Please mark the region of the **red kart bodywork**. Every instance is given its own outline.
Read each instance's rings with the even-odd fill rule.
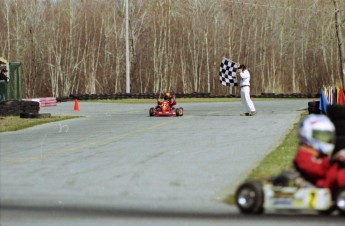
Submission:
[[[155,108],[150,108],[149,113],[150,116],[182,116],[183,114],[183,108],[177,108],[171,107],[169,101],[164,100],[160,105]]]

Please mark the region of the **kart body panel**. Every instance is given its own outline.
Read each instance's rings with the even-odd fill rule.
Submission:
[[[165,111],[154,110],[154,115],[152,116],[176,116],[176,112],[175,110]]]
[[[278,209],[301,210],[307,210],[305,209],[314,210],[325,210],[329,209],[332,205],[332,199],[330,189],[311,187],[291,187],[275,186],[271,184],[263,184],[264,200],[264,209]]]

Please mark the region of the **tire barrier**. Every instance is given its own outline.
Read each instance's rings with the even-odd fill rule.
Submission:
[[[321,114],[321,112],[319,108],[320,101],[310,101],[312,102],[308,102],[308,110],[309,114]]]
[[[328,105],[327,108],[327,115],[331,120],[335,126],[336,130],[336,134],[335,147],[333,154],[333,155],[339,151],[343,149],[345,149],[345,105],[342,105],[337,104],[333,105]]]
[[[129,94],[119,93],[117,94],[73,94],[68,97],[59,97],[57,98],[57,102],[61,102],[75,100],[75,99],[82,100],[109,100],[130,99],[156,99],[160,95],[157,93],[131,93]],[[201,93],[185,94],[175,93],[176,98],[187,98],[191,97],[200,98],[211,98],[211,95],[208,93]]]
[[[3,116],[20,116],[20,113],[29,113],[38,114],[40,108],[39,103],[40,102],[32,101],[12,100],[8,100],[10,101],[6,101],[0,102],[0,115]]]
[[[115,94],[72,94],[67,97],[52,97],[40,98],[17,100],[12,100],[4,101],[0,102],[0,116],[20,116],[20,113],[32,113],[37,114],[40,107],[56,106],[58,102],[64,102],[78,100],[107,100],[130,99],[151,99],[156,100],[159,94],[160,93],[117,93]],[[302,94],[300,93],[284,94],[266,93],[262,93],[259,95],[252,95],[252,97],[259,98],[319,98],[321,94]],[[175,93],[176,98],[238,98],[241,96],[232,94],[222,95],[213,95],[209,93]],[[22,117],[30,117],[26,115]]]
[[[159,93],[131,93],[127,94],[123,93],[119,93],[115,94],[72,94],[68,97],[57,97],[57,102],[62,102],[71,101],[76,99],[81,100],[107,100],[130,99],[157,99]],[[319,98],[321,94],[302,94],[300,93],[284,94],[266,93],[262,93],[259,95],[251,95],[251,97],[260,98]],[[209,93],[175,93],[176,98],[238,98],[241,96],[232,94],[222,95],[213,95]]]
[[[258,96],[252,95],[251,95],[252,97],[265,98],[320,98],[320,94],[316,93],[312,94],[304,94],[298,93],[284,94],[266,93],[260,93],[262,94]]]
[[[51,114],[49,113],[26,113],[22,112],[21,114],[20,112],[20,118],[47,118],[51,117]]]

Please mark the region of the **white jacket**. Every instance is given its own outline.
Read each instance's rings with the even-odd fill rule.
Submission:
[[[240,81],[240,86],[249,86],[250,84],[250,74],[248,70],[247,69],[241,72],[240,73],[241,80]]]

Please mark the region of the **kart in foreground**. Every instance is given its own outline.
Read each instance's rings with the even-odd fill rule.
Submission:
[[[330,214],[337,209],[340,215],[345,216],[345,187],[342,187],[337,190],[336,194],[331,194],[330,189],[324,188],[319,188],[314,186],[295,173],[285,173],[276,177],[257,181],[247,181],[240,185],[237,190],[235,196],[236,204],[242,214],[260,214],[267,210],[307,210],[318,211],[319,214],[326,215]]]
[[[166,100],[162,102],[162,104],[154,108],[155,107],[150,108],[149,113],[150,116],[183,116],[184,111],[182,107],[177,108],[171,107],[170,106],[169,101]]]

